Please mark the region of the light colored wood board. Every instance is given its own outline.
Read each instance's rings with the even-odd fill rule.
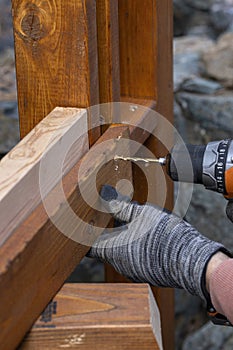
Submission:
[[[12,150],[0,161],[0,219],[1,223],[0,236],[0,246],[5,242],[12,232],[36,207],[41,201],[41,194],[46,195],[88,150],[87,112],[83,109],[67,108],[56,108],[42,121]]]
[[[33,212],[13,233],[0,249],[0,324],[1,328],[0,343],[4,349],[14,349],[50,300],[55,295],[66,279],[87,252],[89,248],[70,239],[63,234],[53,225],[41,203]],[[82,225],[73,227],[70,221],[64,206],[56,198],[56,186],[50,194],[54,194],[54,215],[69,228],[73,228],[72,234],[79,234],[80,239],[90,237],[95,237],[96,230],[100,233],[110,220],[110,216],[94,210],[85,203],[77,186],[82,184],[88,193],[93,194],[92,203],[98,202],[98,192],[90,191],[95,170],[99,170],[97,181],[97,191],[104,183],[116,184],[120,178],[131,178],[131,165],[124,162],[118,162],[118,171],[115,171],[113,162],[109,161],[107,165],[99,169],[101,160],[105,165],[107,158],[116,154],[118,142],[116,141],[124,137],[137,138],[139,143],[143,143],[148,136],[139,128],[147,118],[147,114],[143,112],[133,126],[121,125],[112,126],[107,131],[97,142],[98,152],[88,152],[71,170],[63,179],[63,187],[66,198],[75,213],[85,222],[90,223],[90,226],[84,227]],[[112,140],[111,147],[106,147],[106,140]],[[81,164],[85,164],[80,171]],[[137,131],[141,130],[141,134]]]
[[[37,124],[57,106],[68,107],[86,107],[99,103],[99,97],[97,41],[96,14],[96,0],[73,0],[69,1],[57,0],[50,1],[22,0],[12,0],[14,37],[15,41],[16,65],[21,138],[23,137]],[[91,145],[98,138],[99,132],[97,128],[90,133]],[[90,129],[95,122],[92,115],[89,121]]]
[[[161,342],[160,318],[158,309],[152,293],[148,285],[140,284],[106,284],[65,284],[34,325],[30,332],[25,339],[20,349],[23,350],[32,349],[53,349],[70,347],[75,348],[82,346],[83,349],[120,349],[141,349],[162,349]]]

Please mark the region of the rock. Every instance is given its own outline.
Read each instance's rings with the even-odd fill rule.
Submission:
[[[209,95],[193,94],[191,93],[181,92],[176,94],[176,100],[180,105],[185,116],[198,123],[203,127],[207,129],[214,130],[219,129],[223,131],[229,132],[233,133],[233,92],[225,92],[217,94]]]
[[[5,153],[9,152],[9,150],[13,148],[19,141],[19,123],[17,119],[12,119],[6,116],[1,114],[1,108],[0,111],[0,126],[1,124],[0,131],[0,153],[4,154]]]
[[[227,87],[233,87],[233,33],[226,33],[220,37],[217,43],[214,47],[210,47],[208,51],[203,54],[203,58],[207,75],[219,81]]]
[[[181,349],[182,344],[187,335],[188,334],[192,333],[201,327],[205,323],[207,322],[207,317],[205,309],[201,300],[199,297],[193,296],[183,290],[177,289],[175,291],[175,315],[176,325],[175,329],[176,349]]]
[[[174,22],[174,35],[177,36],[183,35],[186,33],[186,29],[188,25],[188,23],[190,19],[193,14],[193,9],[186,5],[184,1],[185,0],[173,0],[173,4]]]
[[[192,349],[199,350],[230,350],[233,348],[226,348],[224,345],[225,342],[232,337],[233,332],[232,328],[228,327],[221,327],[213,325],[210,321],[206,324],[202,328],[191,335],[187,337],[187,338],[184,342],[182,349],[183,350],[188,350]]]
[[[12,24],[11,7],[11,3],[7,0],[0,0],[0,9],[1,7],[0,16],[0,39],[1,37],[0,44],[0,51],[5,49],[6,46],[11,47],[13,47],[14,42],[13,39],[13,28]]]
[[[174,90],[177,91],[179,90],[183,82],[186,80],[196,76],[200,76],[204,71],[204,67],[203,62],[201,58],[203,53],[214,45],[212,40],[206,38],[192,37],[183,37],[181,38],[176,38],[174,41]]]
[[[214,0],[205,0],[207,1],[199,0],[185,0],[185,3],[191,7],[192,8],[194,8],[200,10],[209,10],[210,7],[213,1]]]
[[[220,242],[225,245],[228,250],[233,251],[232,228],[232,224],[227,217],[225,212],[227,203],[226,199],[222,195],[212,191],[207,190],[201,185],[195,185],[193,191],[191,203],[189,207],[185,217],[187,221],[195,227],[200,232],[204,235],[212,240]],[[183,189],[183,195],[184,197],[189,194],[185,192],[186,189],[184,185],[181,190]]]
[[[182,90],[190,92],[193,92],[207,94],[212,94],[223,88],[223,86],[217,82],[216,81],[204,79],[204,78],[195,77],[184,81],[181,87],[181,91]]]
[[[185,54],[177,54],[174,58],[174,72],[173,76],[174,82],[174,90],[175,92],[181,89],[181,87],[184,81],[193,77],[198,76],[203,72],[204,68],[203,63],[202,63],[200,54],[196,53],[187,53]]]
[[[233,0],[215,0],[210,8],[210,20],[212,25],[217,32],[217,33],[221,33],[231,28],[232,28],[233,22]]]
[[[182,36],[184,37],[175,38],[174,41],[174,55],[178,54],[189,53],[197,53],[201,54],[211,49],[214,45],[214,41],[208,38],[208,37]]]

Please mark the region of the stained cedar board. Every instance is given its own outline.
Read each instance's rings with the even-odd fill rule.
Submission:
[[[120,53],[120,69],[121,91],[121,96],[129,96],[137,98],[148,98],[156,101],[156,110],[166,119],[172,123],[173,119],[173,76],[172,72],[173,62],[172,54],[173,32],[173,7],[172,0],[119,0],[119,31]],[[165,350],[174,350],[174,298],[172,290],[166,290],[154,289],[160,309],[162,318],[164,346]],[[133,167],[133,176],[136,190],[135,199],[140,202],[145,202],[147,195],[145,180],[143,174]],[[146,145],[152,152],[158,156],[164,156],[168,151],[165,146],[159,143],[157,139],[150,137]],[[166,181],[167,198],[165,206],[170,210],[173,206],[173,186],[171,181],[167,176]],[[155,186],[153,198],[155,203],[160,204],[160,193]],[[159,179],[159,169],[155,164],[154,169],[154,177]],[[172,141],[172,135],[166,129],[167,139]]]
[[[41,1],[12,0],[13,25],[15,44],[18,102],[19,109],[21,138],[23,137],[57,106],[66,107],[80,107],[85,108],[99,103],[98,61],[96,17],[96,0],[73,0],[67,1],[59,0],[51,1],[47,0]],[[93,115],[89,117],[90,139],[90,144],[96,141],[100,134],[100,128],[92,129],[97,121],[98,115]]]

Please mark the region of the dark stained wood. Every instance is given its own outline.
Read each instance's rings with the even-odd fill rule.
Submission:
[[[115,115],[119,107],[118,104],[113,104],[113,102],[120,102],[120,77],[119,64],[120,66],[119,57],[119,34],[118,11],[118,0],[97,0],[97,22],[98,42],[99,84],[100,104],[109,104],[100,106],[100,110],[101,120],[103,124],[101,128],[102,133],[106,130],[113,121],[113,115]]]
[[[19,350],[50,349],[48,350],[67,348],[81,348],[85,350],[95,349],[98,350],[115,350],[119,349],[126,350],[142,350],[159,349],[159,345],[161,341],[161,332],[159,322],[159,313],[152,293],[148,285],[122,284],[66,284],[56,296],[34,325],[21,346]]]
[[[119,35],[118,12],[118,0],[97,0],[97,18],[98,40],[98,46],[99,74],[100,96],[100,103],[119,102],[120,100],[120,82],[119,59]]]
[[[57,106],[66,107],[86,107],[99,103],[97,39],[96,18],[96,0],[72,0],[67,2],[62,0],[40,1],[12,0],[14,36],[15,42],[16,64],[21,137],[25,136],[31,129]],[[99,137],[99,128],[90,131],[90,145]],[[98,115],[89,117],[89,125],[90,129],[97,121]]]
[[[157,0],[119,0],[120,56],[120,64],[121,92],[122,96],[128,96],[140,98],[149,98],[156,101],[156,110],[166,119],[172,122],[173,106],[172,65],[172,41],[173,37],[172,28],[172,0],[167,0],[163,1]],[[160,309],[162,318],[164,346],[164,350],[170,350],[174,349],[174,324],[173,291],[169,290],[161,290],[154,289]],[[150,166],[150,171],[154,177],[154,189],[150,193],[150,202],[163,205],[165,194],[165,206],[171,209],[173,205],[173,191],[171,182],[166,175],[162,178],[167,180],[161,185],[159,174],[160,170],[157,166]],[[143,203],[148,200],[148,187],[146,182],[146,178],[138,168],[134,166],[133,169],[134,186],[136,190],[135,195],[136,200]],[[167,152],[166,147],[159,142],[156,137],[150,137],[145,145],[156,156],[164,156]],[[172,144],[172,135],[169,130],[162,128],[161,132],[167,134],[168,144]],[[160,192],[164,188],[163,194]]]

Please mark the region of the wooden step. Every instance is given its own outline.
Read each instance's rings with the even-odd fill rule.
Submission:
[[[161,341],[160,318],[159,312],[153,295],[149,286],[145,284],[65,284],[61,290],[47,307],[24,340],[19,350],[50,349],[76,349],[89,350],[93,349],[98,350],[128,350],[132,349],[137,350],[162,349]]]

